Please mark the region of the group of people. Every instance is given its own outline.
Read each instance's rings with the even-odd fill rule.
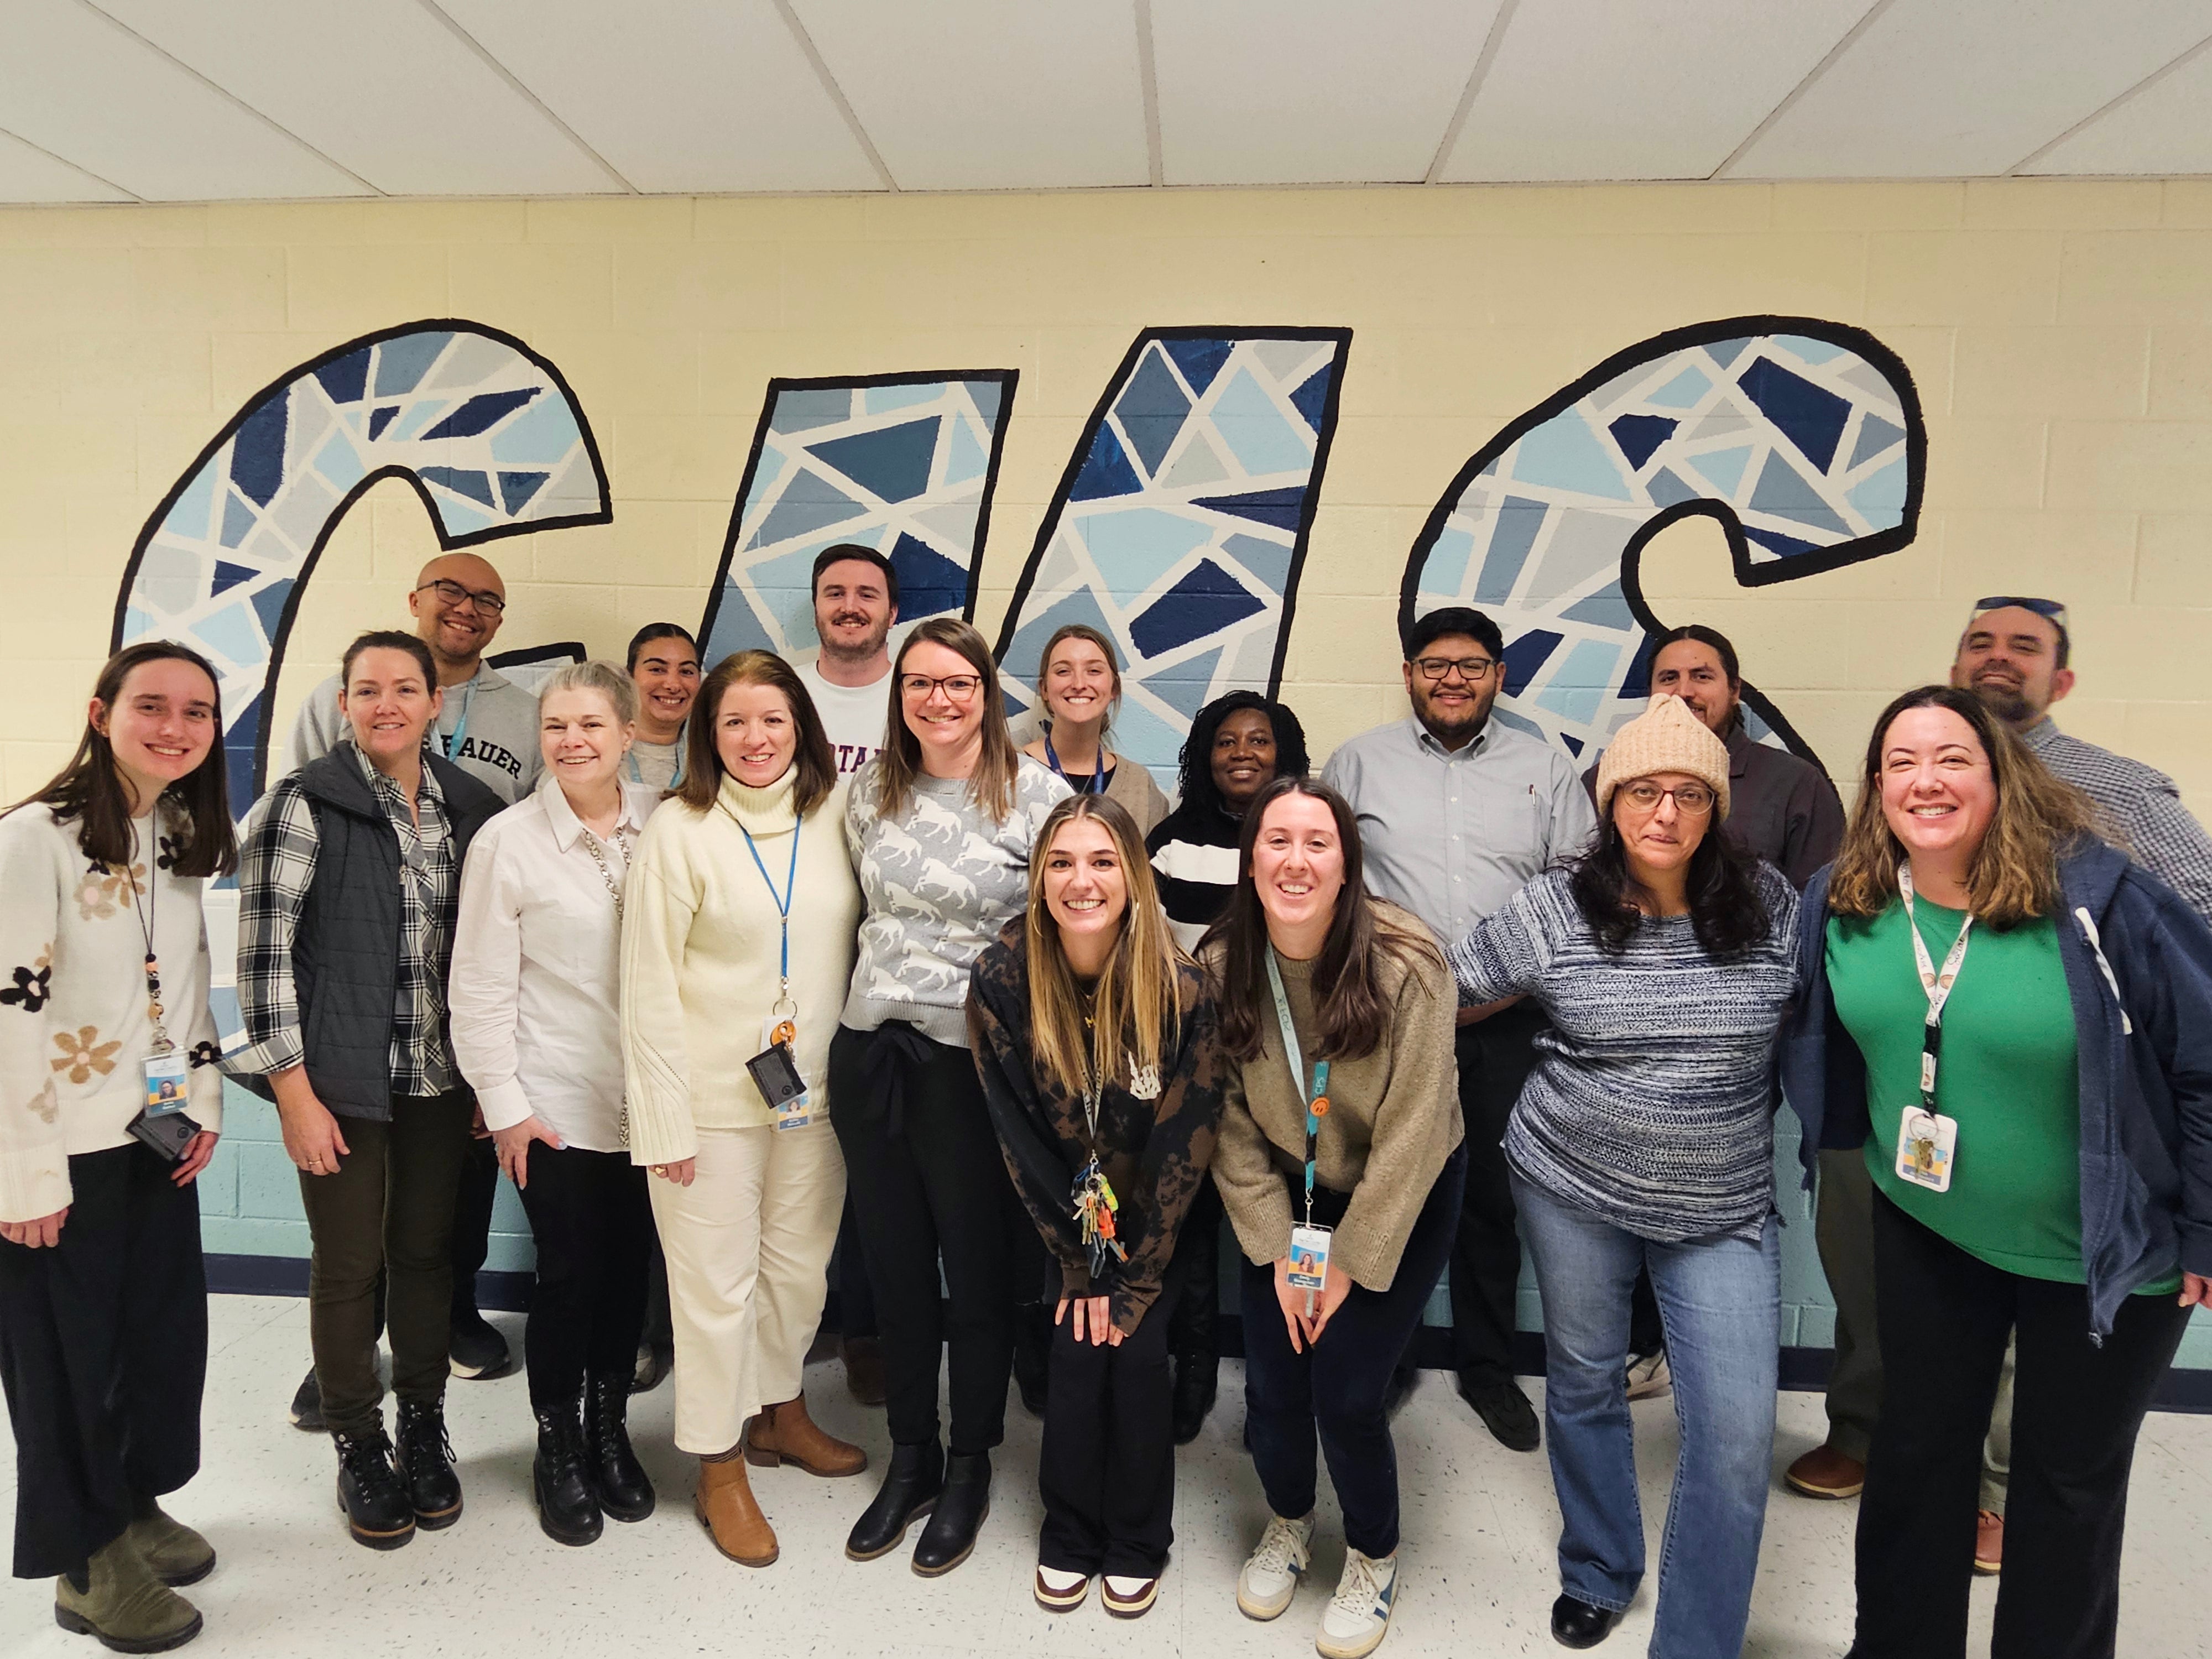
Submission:
[[[1730,642],[1696,626],[1654,642],[1649,705],[1582,771],[1500,710],[1505,641],[1478,611],[1431,611],[1403,641],[1409,717],[1348,741],[1316,775],[1291,709],[1238,691],[1193,720],[1175,803],[1109,742],[1121,675],[1110,639],[1073,623],[1046,643],[1025,745],[983,638],[945,617],[892,635],[898,580],[880,553],[840,545],[815,564],[816,661],[746,650],[703,670],[684,629],[642,629],[627,663],[562,665],[530,694],[482,660],[505,609],[496,572],[468,554],[434,560],[410,597],[416,629],[363,633],[301,714],[290,770],[233,831],[215,675],[182,645],[134,645],[103,668],[71,762],[0,824],[0,1364],[20,1453],[15,1572],[56,1578],[57,1619],[127,1652],[189,1641],[213,1547],[160,1505],[196,1472],[208,1324],[193,1181],[216,1147],[225,1072],[274,1102],[312,1232],[312,1375],[295,1409],[327,1425],[350,1536],[389,1549],[462,1516],[445,1387],[506,1363],[472,1297],[498,1171],[518,1188],[537,1245],[525,1347],[542,1529],[576,1547],[657,1505],[626,1424],[641,1352],[672,1347],[676,1445],[699,1459],[693,1511],[721,1554],[766,1568],[781,1549],[750,1469],[857,1477],[871,1459],[811,1419],[802,1372],[835,1280],[850,1385],[885,1405],[890,1452],[845,1553],[951,1572],[986,1525],[1011,1382],[1043,1416],[1036,1601],[1135,1619],[1154,1604],[1172,1545],[1176,1455],[1214,1400],[1223,1219],[1237,1250],[1248,1447],[1269,1513],[1235,1586],[1249,1617],[1283,1615],[1312,1564],[1322,1463],[1342,1513],[1344,1566],[1315,1635],[1329,1659],[1369,1654],[1385,1638],[1403,1574],[1391,1416],[1426,1304],[1448,1267],[1458,1389],[1502,1445],[1549,1453],[1561,1519],[1553,1638],[1579,1650],[1607,1638],[1646,1572],[1628,1400],[1671,1388],[1681,1431],[1650,1651],[1666,1659],[1741,1650],[1771,1481],[1781,1307],[1773,1119],[1794,1110],[1838,1312],[1831,1437],[1788,1473],[1809,1496],[1858,1494],[1856,1659],[1962,1655],[1972,1573],[2002,1564],[1997,1654],[2112,1655],[2132,1445],[2193,1307],[2212,1298],[2212,847],[2160,775],[2057,732],[2046,711],[2073,684],[2063,607],[2003,595],[1976,606],[1947,684],[1905,692],[1875,723],[1850,815],[1816,767],[1752,738]],[[236,870],[243,1046],[218,1051],[200,892]],[[1544,1303],[1542,1422],[1516,1381],[1516,1290],[1525,1241]],[[375,1364],[380,1331],[392,1347],[392,1422]]]

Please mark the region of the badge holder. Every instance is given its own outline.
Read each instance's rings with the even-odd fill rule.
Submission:
[[[803,1127],[813,1121],[808,1088],[793,1057],[793,1046],[796,1037],[796,1004],[781,998],[763,1026],[764,1049],[744,1062],[747,1071],[776,1119],[774,1127],[780,1132]]]
[[[172,1047],[147,1056],[143,1061],[144,1097],[141,1112],[127,1125],[128,1133],[168,1164],[179,1162],[202,1127],[185,1112],[189,1093],[187,1058]]]

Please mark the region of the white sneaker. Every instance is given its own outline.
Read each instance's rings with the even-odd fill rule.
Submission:
[[[1631,1357],[1626,1375],[1626,1398],[1632,1401],[1663,1395],[1671,1390],[1671,1373],[1667,1356],[1663,1350],[1650,1355]]]
[[[1261,1539],[1240,1572],[1237,1588],[1237,1605],[1249,1618],[1265,1621],[1279,1616],[1291,1602],[1301,1576],[1310,1564],[1314,1519],[1311,1514],[1296,1521],[1272,1516]]]
[[[1349,1547],[1336,1594],[1325,1610],[1316,1640],[1317,1651],[1327,1659],[1358,1659],[1375,1650],[1387,1634],[1395,1601],[1396,1555],[1377,1560]]]
[[[1091,1580],[1088,1575],[1050,1568],[1040,1564],[1036,1570],[1033,1592],[1038,1604],[1051,1612],[1067,1612],[1079,1607],[1088,1595]]]

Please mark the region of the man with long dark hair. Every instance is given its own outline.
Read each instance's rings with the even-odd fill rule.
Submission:
[[[1416,915],[1442,939],[1459,940],[1539,872],[1584,848],[1596,823],[1589,798],[1565,756],[1492,717],[1504,678],[1504,644],[1496,623],[1469,607],[1445,607],[1419,618],[1405,635],[1403,674],[1413,715],[1352,738],[1327,763],[1322,777],[1350,800],[1358,816],[1370,887]],[[1534,1451],[1541,1439],[1535,1413],[1515,1380],[1513,1350],[1521,1247],[1501,1138],[1534,1060],[1534,1037],[1546,1024],[1540,1011],[1516,1000],[1494,1008],[1461,1010],[1457,1039],[1458,1084],[1469,1146],[1464,1206],[1449,1270],[1458,1389],[1495,1437],[1511,1449]]]

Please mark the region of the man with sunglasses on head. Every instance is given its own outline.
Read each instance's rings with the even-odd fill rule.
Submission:
[[[528,796],[542,772],[537,697],[483,662],[483,653],[504,622],[505,586],[495,567],[477,555],[457,551],[432,559],[422,568],[408,599],[416,634],[428,646],[436,664],[444,709],[435,728],[442,757],[479,780],[510,805]],[[295,770],[328,752],[347,732],[337,702],[338,680],[335,676],[312,690],[301,706],[294,727],[289,763]]]
[[[433,727],[440,757],[482,782],[508,805],[527,798],[543,770],[538,697],[487,665],[483,655],[505,619],[504,581],[489,562],[472,553],[453,551],[424,564],[408,598],[415,633],[430,650],[444,702]],[[448,1362],[455,1376],[480,1380],[504,1375],[513,1365],[509,1346],[477,1307],[475,1280],[487,1256],[499,1171],[490,1139],[474,1139],[463,1167],[452,1237],[453,1298]],[[295,771],[329,752],[350,730],[339,708],[340,677],[333,676],[312,690],[300,708],[292,733],[289,765]],[[295,1426],[318,1433],[326,1427],[316,1374],[311,1370],[300,1385],[287,1415]]]
[[[1328,762],[1322,779],[1348,799],[1358,819],[1369,884],[1381,896],[1415,913],[1444,945],[1455,943],[1557,859],[1581,852],[1595,830],[1595,812],[1570,761],[1557,750],[1491,717],[1503,680],[1504,639],[1496,623],[1479,611],[1455,605],[1427,612],[1405,634],[1403,675],[1413,714],[1350,739]],[[1492,1009],[1461,1010],[1455,1053],[1468,1162],[1463,1209],[1449,1267],[1458,1389],[1498,1440],[1513,1450],[1534,1451],[1540,1441],[1538,1418],[1515,1379],[1513,1351],[1521,1249],[1502,1141],[1507,1121],[1534,1062],[1534,1038],[1547,1023],[1535,1005],[1516,1000]]]

